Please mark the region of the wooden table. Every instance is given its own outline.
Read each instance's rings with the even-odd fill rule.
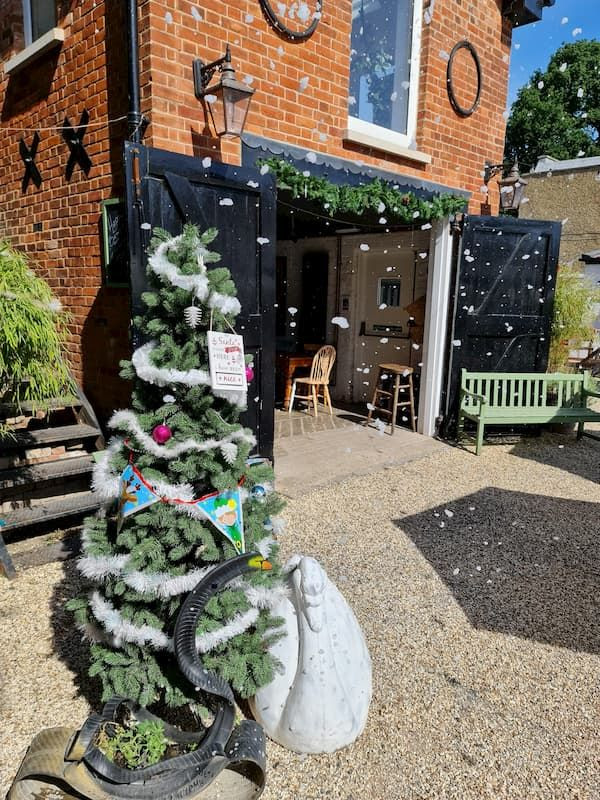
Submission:
[[[313,360],[313,355],[304,353],[298,354],[283,352],[276,353],[277,363],[277,372],[285,381],[284,401],[283,406],[284,410],[288,410],[295,371],[299,368],[307,367],[310,368]]]

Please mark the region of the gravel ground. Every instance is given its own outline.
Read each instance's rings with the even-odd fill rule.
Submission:
[[[576,443],[573,436],[548,436],[516,445],[485,446],[479,459],[460,449],[448,449],[427,458],[305,494],[287,505],[288,530],[281,543],[284,557],[298,551],[316,556],[350,601],[366,634],[373,662],[374,696],[366,731],[353,746],[329,756],[298,756],[270,743],[268,782],[264,800],[409,800],[437,798],[464,800],[597,800],[600,796],[600,688],[600,620],[598,538],[600,523],[600,443],[586,439]],[[85,653],[59,604],[76,589],[72,561],[28,569],[14,583],[0,582],[0,662],[3,678],[0,739],[0,793],[7,789],[30,739],[42,726],[82,723],[89,706],[77,687]]]

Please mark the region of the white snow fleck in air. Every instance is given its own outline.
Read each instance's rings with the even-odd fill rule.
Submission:
[[[427,258],[429,254],[428,253],[427,251],[422,251],[424,252],[419,252],[419,254],[418,254],[421,259],[423,259]]]
[[[289,324],[290,328],[295,328],[297,324],[295,321],[291,321]]]
[[[503,61],[504,63],[508,63],[509,61],[509,57],[506,53],[503,57]]]
[[[247,183],[248,186],[252,188],[258,188],[259,184],[258,182],[251,180],[250,179]]]
[[[440,529],[441,528],[444,528],[446,523],[443,521],[442,520],[439,524]]]
[[[254,82],[254,77],[249,75],[245,75],[247,76],[244,76],[243,81],[245,84],[250,85]]]
[[[260,173],[263,175],[268,173],[270,168],[268,164],[263,164],[260,168]]]
[[[402,82],[401,85],[404,90],[408,90],[410,86],[410,82],[405,80],[405,81]]]
[[[355,97],[353,96],[349,96],[348,101],[348,105],[351,106],[355,105],[356,101]]]
[[[297,308],[292,306],[288,308],[288,312],[293,316],[297,313],[298,309]]]
[[[365,252],[370,250],[370,246],[369,245],[365,243],[361,243],[359,247],[360,247],[360,250],[365,251]]]
[[[432,225],[430,223],[426,223],[421,226],[421,230],[426,230],[431,229]]]
[[[175,401],[175,397],[172,395],[168,394],[163,397],[163,402],[168,404],[176,402]]]
[[[347,319],[342,316],[337,316],[332,318],[331,323],[338,326],[343,329],[349,328],[349,323]]]
[[[466,257],[465,255],[465,260],[470,263],[474,261],[476,259],[472,256],[468,255]]]
[[[211,157],[206,157],[202,159],[202,165],[204,168],[208,168],[212,165],[212,161]]]
[[[505,120],[507,120],[508,119],[510,115],[510,111],[509,110],[505,110],[502,115]]]
[[[581,86],[579,89],[578,87],[577,96],[579,98],[583,98],[584,94],[584,90]]]
[[[542,89],[544,88],[544,81],[540,80],[537,85],[537,88],[541,90]]]
[[[515,43],[514,47],[515,47],[516,50],[519,50],[521,46],[519,43]]]
[[[580,34],[582,33],[582,28],[578,27],[577,27],[573,29],[572,33],[573,37],[575,37]]]
[[[382,303],[378,306],[379,310],[385,310],[387,308],[387,304],[383,303]]]
[[[306,178],[310,177],[311,174],[309,170],[306,170],[302,172],[302,175]]]
[[[191,10],[191,14],[193,18],[197,21],[201,21],[202,20],[202,16],[199,10],[194,6],[193,6]]]
[[[567,62],[564,62],[560,65],[559,70],[562,74],[563,73],[567,70],[568,66]]]
[[[300,79],[299,84],[299,91],[303,91],[308,87],[309,83],[309,79],[306,75]]]
[[[445,515],[449,518],[451,518],[454,516],[454,512],[449,509],[444,509],[444,511]]]
[[[382,202],[380,202],[378,206],[377,211],[380,215],[381,214],[385,211],[386,207],[384,203]]]
[[[209,104],[211,104],[215,103],[217,99],[216,95],[212,94],[207,94],[205,95],[204,96],[204,101]]]
[[[390,101],[393,102],[397,99],[397,93],[395,90],[390,96]]]
[[[577,158],[582,157],[585,155],[585,151],[580,150],[577,154]],[[572,179],[570,175],[569,178],[570,179]]]
[[[373,411],[374,411],[376,407],[371,403],[370,402],[366,404],[368,410]]]
[[[390,272],[395,268],[391,266],[387,266],[389,267],[386,267],[386,271],[389,272]]]
[[[493,356],[492,355],[492,352],[486,352],[486,356],[489,357]]]
[[[561,20],[561,25],[564,25],[568,23],[569,22],[569,18],[565,16]]]
[[[230,198],[223,198],[219,200],[219,205],[222,206],[233,206],[233,200]]]
[[[384,337],[380,339],[380,343],[388,343],[389,339],[386,337]]]
[[[317,159],[317,158],[316,154],[312,151],[310,151],[306,153],[305,159],[310,163],[316,163]]]
[[[437,115],[434,120],[435,125],[436,124],[439,124],[441,120],[441,115]]]
[[[254,18],[254,17],[252,14],[248,13],[245,16],[245,21],[247,24],[251,24],[253,22]]]
[[[452,572],[452,574],[456,576],[457,575],[459,574],[460,570],[459,568],[454,568]]]
[[[449,61],[450,57],[449,53],[443,49],[439,51],[439,57],[446,61]]]
[[[147,222],[143,222],[145,223],[141,223],[140,228],[143,230],[150,230],[151,228],[151,224]]]
[[[172,24],[173,22],[173,17],[171,13],[172,12],[167,11],[165,14],[164,18],[166,23],[168,24]]]
[[[522,256],[522,260],[528,260],[531,256],[528,254],[526,254]]]
[[[454,339],[456,340],[452,340],[452,345],[456,347],[460,347],[462,343],[460,339]]]
[[[420,216],[420,212],[419,211],[415,211],[412,216],[416,219],[417,218]]]
[[[477,565],[479,566],[476,566],[476,570],[479,571],[481,571],[481,566]]]
[[[386,424],[383,420],[379,419],[376,419],[374,424],[381,436],[382,435],[383,435],[385,431]]]
[[[379,220],[379,224],[385,225],[386,223],[387,225],[387,219],[384,217],[380,217]]]
[[[513,326],[506,324],[506,331],[509,332],[513,330]]]
[[[420,348],[420,344],[416,343],[414,343],[413,342],[412,347],[415,350],[419,350]]]

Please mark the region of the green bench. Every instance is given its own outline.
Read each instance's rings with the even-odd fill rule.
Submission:
[[[464,420],[469,419],[477,424],[476,455],[480,454],[486,425],[504,425],[562,423],[578,423],[577,439],[582,437],[585,422],[600,422],[600,413],[587,407],[588,397],[600,397],[600,393],[593,389],[594,382],[589,371],[581,373],[520,373],[472,372],[461,369],[460,403],[458,421],[458,436],[459,442],[464,432]]]

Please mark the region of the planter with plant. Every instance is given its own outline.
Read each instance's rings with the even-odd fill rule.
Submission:
[[[0,405],[0,436],[8,430],[3,418],[18,416],[25,402],[33,410],[44,410],[49,400],[71,393],[74,389],[65,355],[68,316],[46,282],[34,274],[27,256],[0,239]]]

